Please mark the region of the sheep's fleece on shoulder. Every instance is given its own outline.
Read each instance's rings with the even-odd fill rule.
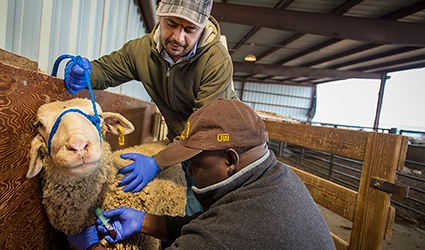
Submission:
[[[119,207],[126,206],[160,215],[167,214],[174,216],[178,215],[183,216],[185,207],[186,189],[185,176],[180,164],[173,166],[162,172],[141,191],[135,194],[123,192],[117,185],[124,175],[116,175],[118,169],[133,162],[119,157],[124,153],[139,153],[150,156],[167,147],[168,141],[153,142],[117,151],[112,153],[109,143],[103,139],[107,131],[117,135],[117,128],[122,126],[124,134],[128,134],[135,130],[133,124],[120,114],[108,112],[103,112],[100,106],[96,104],[97,109],[101,122],[101,139],[95,126],[83,115],[77,112],[69,112],[63,116],[55,134],[51,141],[51,158],[48,154],[48,141],[53,125],[60,114],[68,109],[78,109],[88,115],[94,116],[93,104],[90,100],[77,98],[67,101],[60,101],[44,104],[38,109],[37,116],[38,132],[31,144],[29,169],[26,177],[31,178],[40,173],[43,189],[43,203],[50,223],[57,229],[66,234],[74,234],[95,223],[94,207],[98,206],[104,211]],[[159,249],[159,240],[140,234],[120,243],[107,246],[112,249]]]

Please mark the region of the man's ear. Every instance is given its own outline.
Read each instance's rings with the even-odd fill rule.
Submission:
[[[240,162],[240,158],[238,153],[232,148],[226,149],[225,156],[227,160],[226,165],[227,163],[227,171],[228,177],[229,177],[235,173],[237,172]]]

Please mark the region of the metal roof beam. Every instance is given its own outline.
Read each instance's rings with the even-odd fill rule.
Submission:
[[[425,24],[407,23],[386,20],[339,16],[324,14],[294,11],[229,4],[215,3],[212,10],[212,14],[217,20],[255,26],[286,30],[290,30],[296,32],[321,35],[331,37],[343,39],[350,39],[375,43],[386,44],[395,44],[415,46],[425,46]],[[364,32],[366,26],[369,32]]]
[[[347,0],[339,6],[330,12],[330,14],[335,15],[341,15],[344,13],[350,8],[365,0]],[[293,41],[294,41],[305,35],[306,34],[299,33],[295,33],[294,35],[278,44],[278,45],[285,46]],[[272,53],[278,50],[280,48],[272,48],[261,54],[262,55],[257,56],[257,60],[259,60]],[[298,54],[293,56],[292,59],[295,59],[309,53],[304,53],[306,54]],[[341,39],[337,39],[333,41],[335,43]],[[310,49],[309,50],[310,52],[315,50]],[[282,63],[284,62],[280,63],[280,62],[276,64],[284,64]],[[331,45],[332,44],[328,44],[327,46]]]
[[[425,9],[425,0],[421,1],[423,2],[419,2],[408,7],[402,8],[386,15],[381,17],[380,19],[391,20],[395,21],[406,16],[416,13]],[[367,44],[357,48],[324,58],[319,59],[319,60],[307,63],[299,66],[309,67],[315,65],[347,56],[377,47],[382,46],[382,44]],[[355,1],[361,2],[357,0],[353,0],[353,2],[347,3],[351,5],[356,3]]]
[[[254,83],[267,84],[286,85],[293,86],[297,86],[310,87],[315,85],[315,84],[307,82],[299,82],[299,83],[283,80],[284,81],[272,80],[264,80],[255,78],[247,77],[235,77],[234,75],[233,79],[234,81],[247,82]]]
[[[388,14],[382,17],[382,19],[391,20],[397,20],[404,17],[415,13],[425,9],[425,0],[422,1],[417,3],[416,3],[410,6],[406,7],[403,8]]]
[[[243,43],[249,39],[258,32],[261,27],[254,26],[241,40],[239,40],[233,48],[233,50],[236,50],[240,48],[243,44]],[[294,0],[282,0],[273,8],[282,9],[283,9],[290,5]],[[231,54],[234,52],[232,51],[228,52]]]
[[[411,57],[403,59],[395,60],[390,61],[379,64],[357,68],[354,70],[367,71],[372,71],[375,69],[377,69],[389,67],[396,67],[399,65],[415,63],[417,66],[417,68],[423,67],[425,58],[425,55],[419,55],[417,56]],[[389,72],[392,71],[396,71],[393,69],[391,70],[385,70]]]
[[[354,78],[377,79],[381,79],[381,73],[368,73],[356,71],[348,71],[328,69],[319,69],[303,67],[284,66],[272,64],[247,63],[245,62],[233,62],[234,70],[236,72],[242,72],[254,74],[262,74],[274,76],[298,77],[321,78],[332,78],[336,80],[341,79]]]
[[[291,36],[278,44],[280,46],[285,46],[294,41],[299,39],[301,37],[305,35],[305,34],[296,33]],[[276,47],[269,49],[258,56],[257,55],[257,60],[259,60],[267,56],[280,49],[282,48],[280,47]]]
[[[365,57],[364,57],[354,60],[347,62],[341,63],[330,67],[328,68],[334,69],[338,69],[344,67],[362,63],[370,61],[388,57],[405,53],[421,49],[420,47],[401,47],[403,48],[398,48],[393,50]]]
[[[360,3],[364,1],[365,0],[348,0],[346,1],[331,11],[330,14],[337,15],[341,15],[348,11],[351,8]]]
[[[150,33],[153,29],[156,23],[155,18],[154,8],[152,2],[153,1],[148,1],[139,0],[135,1],[137,4],[141,13],[142,19],[144,20],[145,24],[146,33]]]

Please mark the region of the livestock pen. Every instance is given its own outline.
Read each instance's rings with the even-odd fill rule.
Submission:
[[[271,121],[266,120],[266,128],[271,139],[302,146],[349,158],[363,162],[359,191],[354,191],[297,169],[293,168],[306,185],[317,203],[353,222],[353,227],[350,242],[345,242],[333,234],[337,249],[379,249],[384,238],[390,236],[395,210],[390,206],[391,194],[381,190],[379,185],[385,186],[394,182],[396,170],[403,165],[408,141],[403,136],[399,135],[316,127],[308,125]],[[66,236],[57,231],[49,224],[41,202],[41,184],[39,178],[27,179],[25,176],[28,169],[30,143],[37,129],[34,124],[36,111],[42,103],[58,100],[70,99],[76,97],[67,93],[62,79],[56,78],[37,72],[37,68],[25,69],[4,64],[0,61],[0,89],[2,132],[2,144],[0,172],[1,194],[0,249],[54,249],[58,242],[66,240]],[[103,91],[95,91],[96,101],[100,103],[106,111],[118,111],[138,125],[139,132],[131,136],[128,141],[135,144],[140,143],[150,135],[151,128],[155,114],[153,104]],[[80,94],[88,96],[87,91]],[[118,139],[111,137],[111,142]]]
[[[363,161],[343,157],[326,152],[288,143],[271,140],[269,144],[279,157],[280,160],[331,181],[335,182],[353,190],[358,190],[361,176]],[[424,188],[425,180],[425,144],[412,144],[412,135],[420,136],[425,133],[421,131],[414,131],[380,128],[375,131],[382,133],[390,133],[404,135],[411,135],[408,137],[409,143],[404,166],[396,172],[395,183],[402,185],[410,186],[408,197],[400,196],[393,196],[390,203],[397,208],[397,216],[416,225],[420,228],[425,229],[425,192]],[[373,131],[373,128],[335,124],[325,124],[321,123],[322,126],[361,131]]]

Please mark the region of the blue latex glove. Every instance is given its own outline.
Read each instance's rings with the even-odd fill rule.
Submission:
[[[77,64],[76,64],[70,68],[71,67],[71,62],[73,61],[69,60],[65,67],[65,73],[70,67],[69,73],[67,77],[65,74],[65,79],[64,79],[68,84],[68,85],[72,90],[77,91],[84,89],[87,84],[87,81],[85,77],[84,69],[82,68]],[[87,58],[83,57],[82,58],[83,63],[85,68],[89,69],[88,70],[89,76],[91,72],[91,66],[90,62]]]
[[[142,227],[143,221],[144,216],[146,212],[127,207],[118,208],[103,212],[103,215],[108,218],[110,218],[109,222],[117,233],[116,239],[112,239],[112,237],[108,235],[104,237],[108,242],[113,243],[120,241],[132,235],[140,232]],[[103,226],[101,220],[97,219],[96,223],[100,225],[96,228],[103,233],[109,234],[109,231]]]
[[[89,227],[84,229],[83,231],[79,233],[74,235],[70,234],[67,237],[68,241],[70,242],[72,246],[79,250],[84,250],[88,248],[91,245],[95,243],[100,242],[98,238],[98,236],[95,225]]]
[[[160,174],[160,169],[158,165],[153,157],[149,157],[141,154],[135,153],[130,153],[126,154],[122,154],[120,158],[134,160],[134,162],[120,169],[117,174],[123,174],[130,173],[124,177],[118,185],[118,187],[125,185],[127,186],[123,188],[124,193],[132,190],[132,194],[138,192],[144,188],[159,172]]]

